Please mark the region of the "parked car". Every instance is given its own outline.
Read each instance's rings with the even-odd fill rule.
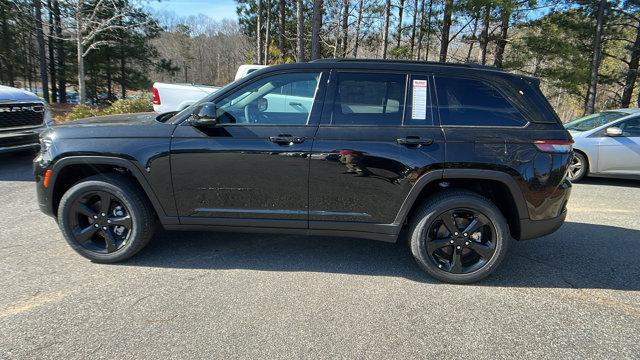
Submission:
[[[31,92],[11,87],[0,85],[0,153],[32,149],[36,149],[40,146],[39,139],[39,135],[47,126],[53,123],[48,106],[43,100]]]
[[[221,88],[217,86],[190,84],[172,84],[157,82],[154,83],[152,91],[154,111],[160,113],[175,111],[180,111]],[[235,81],[257,70],[267,67],[266,65],[241,65],[238,69],[235,76]]]
[[[178,114],[145,114],[112,116],[66,123],[42,134],[43,149],[35,162],[36,187],[41,211],[55,217],[71,248],[95,262],[119,262],[131,257],[151,240],[157,221],[166,229],[285,233],[355,237],[394,242],[407,236],[411,251],[419,266],[437,279],[457,283],[474,282],[492,273],[505,256],[512,241],[535,238],[555,231],[564,222],[571,185],[566,176],[571,156],[571,137],[540,91],[537,80],[487,67],[423,62],[329,60],[269,67],[232,83]],[[268,100],[270,96],[291,97],[285,107]]]
[[[575,120],[565,125],[572,135],[575,141],[574,148],[574,155],[569,170],[568,178],[573,182],[579,181],[586,176],[633,178],[640,179],[640,109],[617,109],[589,115]]]

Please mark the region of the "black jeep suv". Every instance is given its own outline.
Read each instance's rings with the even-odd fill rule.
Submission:
[[[473,282],[490,274],[505,256],[510,242],[538,237],[555,231],[563,222],[571,186],[565,177],[571,154],[571,138],[540,91],[537,80],[485,67],[439,63],[351,60],[328,60],[268,67],[228,85],[179,113],[111,116],[68,123],[45,132],[35,166],[40,208],[56,218],[67,241],[80,254],[96,262],[115,262],[127,259],[144,247],[152,237],[157,221],[166,229],[288,233],[358,237],[393,242],[406,236],[417,263],[429,274],[444,281],[459,283]]]

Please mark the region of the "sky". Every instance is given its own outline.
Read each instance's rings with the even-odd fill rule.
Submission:
[[[164,0],[160,1],[154,0],[146,0],[148,1],[143,1],[144,5],[156,10],[174,12],[180,16],[185,16],[202,14],[206,15],[215,20],[221,20],[225,18],[235,20],[237,19],[236,8],[236,2],[233,0]]]

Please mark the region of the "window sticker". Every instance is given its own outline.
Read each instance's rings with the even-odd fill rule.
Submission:
[[[412,119],[421,120],[426,120],[427,96],[427,80],[413,80],[413,84],[412,105]]]

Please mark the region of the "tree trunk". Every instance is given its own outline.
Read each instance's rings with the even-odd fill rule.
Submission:
[[[471,62],[471,56],[473,49],[474,44],[476,40],[477,28],[479,20],[480,15],[478,12],[475,17],[474,22],[472,33],[471,40],[466,58],[467,63]]]
[[[305,59],[304,38],[304,17],[303,0],[297,0],[296,14],[297,20],[297,61],[302,63]]]
[[[342,47],[341,51],[341,55],[343,58],[347,56],[348,38],[348,26],[349,10],[350,0],[343,0],[342,9],[342,38],[341,43]]]
[[[446,62],[448,50],[449,40],[450,27],[451,27],[452,14],[453,0],[444,0],[444,13],[442,30],[441,39],[441,46],[439,60],[441,62]]]
[[[503,67],[503,63],[504,53],[507,42],[508,35],[509,25],[511,14],[511,9],[507,7],[502,9],[501,18],[501,23],[500,27],[501,31],[499,40],[497,42],[496,46],[496,50],[494,62],[494,66],[501,68]]]
[[[356,58],[357,56],[360,39],[360,35],[362,18],[363,14],[364,0],[359,0],[358,11],[358,12],[355,31],[354,46],[353,51],[353,57]]]
[[[402,32],[403,28],[402,24],[404,12],[404,8],[405,0],[399,0],[398,22],[397,27],[397,32],[396,45],[398,48],[401,44],[402,36]]]
[[[48,71],[46,61],[46,57],[45,46],[42,22],[41,9],[42,7],[41,0],[33,0],[33,4],[35,11],[35,23],[36,37],[38,49],[38,55],[40,74],[41,86],[42,84],[43,97],[46,102],[50,101],[49,95],[48,78]]]
[[[429,55],[431,39],[431,20],[433,12],[433,0],[429,0],[429,4],[427,18],[427,42],[425,50],[425,61],[429,61]],[[449,28],[450,26],[450,21],[449,23]],[[447,45],[448,47],[448,42]]]
[[[606,0],[600,0],[598,7],[596,30],[594,41],[594,46],[592,63],[590,73],[590,78],[584,111],[585,115],[593,114],[595,110],[596,93],[598,80],[598,72],[602,56],[601,51],[602,32],[604,23],[604,12],[606,4]]]
[[[386,0],[386,2],[384,11],[383,40],[382,38],[383,45],[382,54],[382,58],[385,59],[387,58],[388,40],[390,21],[390,16],[391,0]]]
[[[311,46],[311,60],[315,60],[320,58],[321,51],[320,46],[320,32],[322,25],[323,4],[323,0],[314,0],[313,5],[312,27]]]
[[[11,46],[9,42],[9,37],[12,37],[9,33],[9,25],[7,19],[8,15],[5,11],[5,6],[0,7],[0,17],[2,20],[2,31],[3,37],[1,42],[0,40],[0,53],[3,54],[9,55]],[[7,70],[8,82],[11,87],[15,86],[15,75],[13,66],[13,62],[11,59],[7,59],[6,63],[4,64]]]
[[[79,104],[86,104],[86,91],[85,80],[84,59],[83,55],[84,49],[82,42],[83,41],[80,22],[78,22],[76,32],[77,30],[77,46],[78,78],[78,82]]]
[[[120,70],[121,74],[120,79],[121,95],[121,99],[125,99],[126,97],[127,82],[126,81],[126,60],[124,55],[120,59]],[[185,68],[185,73],[186,71],[186,66]]]
[[[271,0],[267,0],[267,5],[265,33],[265,45],[264,64],[268,64],[269,62],[270,39],[271,16]]]
[[[263,58],[264,54],[264,51],[262,39],[262,25],[263,19],[262,4],[262,0],[258,0],[257,7],[258,5],[258,13],[256,25],[257,50],[257,55],[256,59],[259,64],[264,64]]]
[[[48,35],[47,39],[49,62],[49,73],[51,85],[51,102],[54,103],[58,102],[57,89],[56,77],[55,56],[55,47],[54,32],[55,30],[54,19],[51,0],[47,0],[48,15]]]
[[[413,10],[414,8],[414,14],[412,24],[410,46],[412,60],[414,57],[414,53],[416,34],[416,29],[418,14],[418,4],[419,4],[418,0],[414,0],[414,5]]]
[[[638,71],[640,60],[640,21],[637,26],[636,33],[636,37],[633,45],[631,49],[631,57],[630,61],[628,65],[628,70],[625,79],[625,84],[623,90],[621,101],[621,108],[627,108],[630,106],[632,94],[635,86],[638,75]]]
[[[420,11],[420,20],[418,38],[418,42],[417,55],[416,57],[418,61],[419,59],[420,61],[422,48],[424,31],[424,24],[425,26],[424,18],[425,0],[421,0]]]
[[[488,36],[490,21],[490,16],[491,8],[489,4],[484,7],[483,14],[483,27],[480,35],[479,44],[481,53],[481,57],[480,61],[482,65],[486,65],[487,56]]]
[[[278,6],[279,4],[279,30],[278,47],[282,57],[285,58],[285,26],[286,22],[285,15],[285,0],[280,0]]]
[[[65,67],[65,61],[64,40],[62,40],[62,31],[61,18],[59,4],[58,0],[52,0],[53,2],[54,19],[56,39],[57,65],[56,67],[58,72],[57,80],[58,82],[58,99],[60,103],[66,103],[66,90]]]

